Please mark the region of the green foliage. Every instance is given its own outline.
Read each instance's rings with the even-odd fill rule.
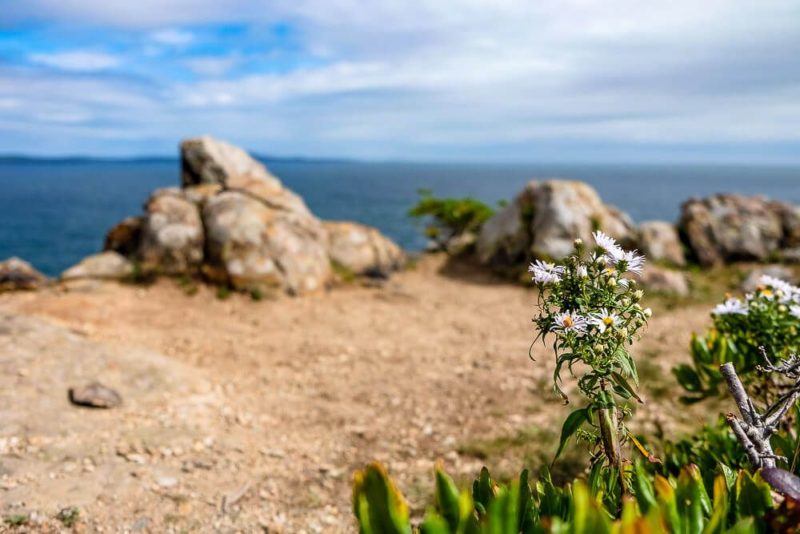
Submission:
[[[231,295],[232,291],[230,287],[226,285],[218,285],[216,291],[216,298],[220,300],[224,300],[228,299]]]
[[[131,272],[124,278],[124,282],[134,285],[149,285],[154,283],[157,279],[159,273],[153,268],[145,269],[141,263],[134,260]]]
[[[708,486],[699,466],[688,465],[675,476],[652,475],[639,466],[635,466],[632,478],[633,494],[606,501],[608,486],[616,478],[590,477],[588,481],[579,480],[564,487],[555,487],[546,473],[535,483],[529,482],[527,470],[509,485],[501,485],[493,481],[485,467],[473,484],[472,491],[460,490],[439,465],[435,470],[435,503],[417,529],[412,526],[403,497],[380,465],[373,464],[356,474],[353,502],[361,533],[482,534],[539,534],[639,533],[648,534],[674,533],[689,534],[737,533],[760,533],[769,531],[768,525],[786,522],[798,513],[794,509],[774,507],[769,486],[758,476],[744,471],[714,476]]]
[[[440,248],[445,248],[448,242],[468,232],[477,232],[485,221],[493,215],[494,211],[487,205],[473,198],[438,198],[433,196],[430,190],[419,190],[420,198],[417,204],[408,211],[410,217],[426,219],[425,235],[438,244]]]
[[[71,528],[77,524],[80,518],[80,513],[78,508],[74,507],[68,507],[60,510],[56,518],[67,528]]]
[[[5,516],[4,521],[6,524],[12,527],[18,527],[26,525],[29,523],[30,519],[28,514],[12,514]]]
[[[728,298],[714,309],[712,315],[714,326],[703,336],[693,336],[690,348],[692,363],[679,365],[672,371],[687,393],[681,400],[686,403],[694,403],[719,394],[724,391],[724,384],[718,369],[722,363],[732,362],[740,378],[759,400],[770,402],[772,392],[776,391],[775,377],[758,372],[758,366],[765,363],[761,347],[772,357],[781,360],[800,351],[800,289],[780,280],[766,276],[761,278],[761,285],[744,299]]]
[[[264,294],[263,292],[260,288],[256,287],[250,289],[249,292],[250,297],[252,301],[258,302],[264,299]]]

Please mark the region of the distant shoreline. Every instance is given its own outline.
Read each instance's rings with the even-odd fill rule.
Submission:
[[[0,155],[0,164],[67,164],[84,164],[107,163],[134,164],[163,163],[180,163],[180,158],[176,156],[155,156],[121,157],[73,156],[34,156],[9,154],[11,155]],[[256,156],[257,159],[265,163],[305,163],[310,164],[319,163],[323,164],[340,163],[356,163],[360,161],[343,158],[322,158],[288,157]]]

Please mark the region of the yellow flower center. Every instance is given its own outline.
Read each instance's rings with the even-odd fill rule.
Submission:
[[[602,323],[603,322],[605,326],[610,326],[614,324],[613,318],[607,316],[602,319]]]
[[[570,327],[574,325],[573,321],[571,317],[571,316],[566,315],[563,320],[563,325],[566,327]]]

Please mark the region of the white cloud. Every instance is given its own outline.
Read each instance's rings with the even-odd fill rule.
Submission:
[[[174,28],[170,29],[164,29],[152,33],[150,37],[152,41],[158,44],[169,46],[182,46],[190,44],[194,41],[194,36],[191,32]]]
[[[195,73],[203,76],[214,77],[220,77],[224,75],[242,62],[242,58],[237,53],[224,56],[201,56],[193,57],[183,62]]]
[[[37,53],[29,55],[29,60],[36,63],[68,71],[81,71],[86,72],[99,71],[117,67],[121,62],[120,58],[116,56],[101,52],[78,50],[68,51],[48,53]]]
[[[643,3],[638,0],[579,1],[575,0],[370,0],[144,0],[119,4],[102,0],[8,0],[5,16],[8,20],[36,19],[134,29],[149,39],[150,70],[137,64],[136,76],[149,76],[151,85],[124,87],[116,80],[96,79],[92,91],[68,96],[65,110],[51,110],[52,116],[75,116],[89,108],[103,135],[146,138],[171,145],[181,136],[214,129],[240,143],[269,152],[310,153],[325,149],[352,156],[393,157],[440,151],[443,157],[474,153],[482,147],[512,145],[522,158],[539,143],[682,143],[707,144],[765,142],[800,143],[800,103],[800,56],[788,52],[800,49],[800,4],[794,0],[720,0]],[[289,25],[302,50],[303,66],[235,76],[253,59],[249,52],[177,59],[201,77],[199,81],[174,81],[166,65],[171,47],[202,42],[201,35],[185,31],[185,25],[253,22],[260,29],[278,21]],[[38,55],[37,62],[67,70],[100,70],[120,65],[118,57],[93,62],[64,52]],[[76,81],[59,78],[58,82],[37,85],[38,102],[61,102]],[[0,89],[0,98],[23,102],[28,88],[20,83]],[[94,105],[105,98],[135,102],[135,106]],[[260,61],[272,61],[267,49]],[[80,135],[96,136],[89,128]]]

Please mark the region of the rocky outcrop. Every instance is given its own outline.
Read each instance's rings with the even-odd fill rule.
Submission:
[[[685,273],[660,267],[652,264],[647,264],[639,279],[641,283],[646,289],[659,293],[681,296],[687,296],[690,291],[689,283]]]
[[[357,275],[384,277],[401,268],[405,261],[405,254],[395,243],[384,236],[374,228],[351,222],[325,222],[324,226],[327,232],[328,240],[328,253],[333,263]]]
[[[17,257],[12,257],[4,261],[0,262],[0,293],[7,291],[22,290],[30,290],[37,289],[45,285],[48,281],[47,277],[34,268],[31,264]]]
[[[639,225],[638,248],[646,256],[649,261],[661,262],[676,266],[684,266],[686,261],[677,229],[673,224],[665,221],[645,221]]]
[[[204,233],[203,224],[197,204],[188,199],[180,189],[173,188],[155,190],[145,205],[145,215],[142,227],[139,248],[136,256],[143,270],[170,274],[191,273],[198,269],[203,259]]]
[[[327,253],[325,232],[321,223],[306,211],[298,213],[275,208],[258,198],[237,191],[226,191],[209,199],[203,209],[207,237],[206,248],[207,254],[205,272],[211,278],[217,281],[226,281],[238,289],[279,288],[291,293],[302,293],[321,289],[331,277],[330,262]]]
[[[375,229],[352,223],[331,223],[325,225],[311,213],[302,198],[287,188],[260,163],[239,148],[209,137],[185,140],[181,145],[182,187],[156,190],[145,204],[145,216],[126,219],[113,228],[107,235],[105,249],[122,254],[140,266],[143,271],[168,274],[201,273],[215,283],[228,284],[237,289],[281,289],[293,295],[318,290],[328,285],[332,278],[331,261],[336,262],[357,274],[387,274],[402,262],[403,253],[398,247]]]
[[[690,199],[682,205],[679,226],[682,235],[698,263],[704,266],[711,266],[729,262],[745,260],[763,261],[777,254],[786,243],[792,242],[800,231],[792,221],[797,212],[793,206],[784,203],[773,202],[761,196],[749,197],[732,194],[719,194],[702,199]]]
[[[94,255],[85,258],[77,264],[64,271],[60,277],[61,280],[90,279],[99,279],[122,280],[132,275],[134,271],[134,267],[133,263],[119,253],[110,250]]]
[[[528,183],[523,191],[508,205],[487,221],[482,227],[476,246],[477,257],[481,263],[495,267],[519,267],[532,257],[560,259],[572,253],[574,240],[578,238],[590,243],[592,231],[599,229],[626,244],[634,242],[636,237],[635,228],[629,217],[617,209],[604,204],[595,190],[583,182],[559,180],[550,180],[542,182],[534,181]]]

